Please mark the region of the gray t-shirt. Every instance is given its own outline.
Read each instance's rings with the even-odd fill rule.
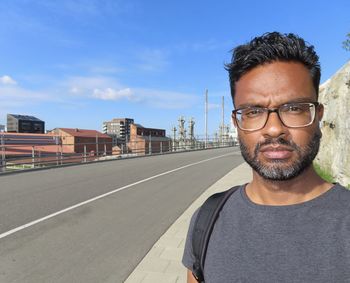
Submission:
[[[299,204],[284,206],[273,206],[259,205],[250,201],[246,194],[244,185],[230,197],[222,210],[214,228],[208,247],[204,270],[205,283],[257,282],[261,283],[268,282],[319,282],[335,283],[350,282],[350,191],[337,184],[333,188],[315,199]],[[191,271],[194,260],[191,243],[192,231],[197,212],[192,217],[183,257],[183,264]]]

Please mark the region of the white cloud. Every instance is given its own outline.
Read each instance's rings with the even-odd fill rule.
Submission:
[[[88,97],[104,100],[110,100],[114,101],[122,99],[131,99],[133,95],[131,89],[122,85],[115,79],[110,77],[102,76],[90,76],[84,77],[80,76],[78,77],[72,77],[62,84],[67,90],[68,87],[68,93],[72,95]]]
[[[122,99],[126,99],[131,103],[142,103],[152,108],[165,109],[183,109],[192,107],[198,103],[198,97],[194,95],[180,92],[156,89],[136,88],[128,86],[122,85],[119,81],[114,78],[110,77],[97,76],[97,77],[90,76],[88,77],[71,77],[65,84],[68,88],[70,94],[76,95],[109,101],[117,101]]]
[[[0,119],[7,113],[27,113],[32,109],[31,107],[39,105],[45,105],[49,102],[53,102],[57,105],[59,103],[65,103],[57,94],[47,92],[43,90],[34,91],[23,88],[16,85],[4,85],[0,84]]]
[[[124,86],[118,82],[115,78],[104,76],[89,76],[85,77],[79,76],[77,77],[72,77],[62,84],[63,86],[68,87],[69,93],[75,95],[80,95],[86,97],[90,97],[103,100],[109,100],[114,101],[122,99],[132,99],[133,94],[130,88]]]
[[[93,89],[98,89],[113,88],[118,89],[122,88],[121,84],[115,79],[110,77],[104,76],[87,76],[85,77],[81,76],[77,76],[75,77],[71,77],[69,78],[64,82],[61,84],[65,87],[68,87],[69,91],[75,93],[83,93],[85,94],[90,92],[91,93],[95,90]]]
[[[129,88],[122,89],[118,90],[111,88],[107,88],[102,90],[95,88],[93,92],[93,97],[104,100],[119,100],[125,98],[130,99],[132,95],[131,89]]]
[[[158,49],[152,49],[154,50],[148,49],[150,50],[145,50],[138,55],[139,59],[142,62],[137,65],[140,69],[147,71],[160,71],[162,70],[169,65],[169,62],[167,58],[168,57],[166,52],[162,50]]]
[[[77,94],[81,91],[80,90],[78,87],[72,87],[69,91],[70,93]]]
[[[169,91],[153,89],[143,89],[134,89],[134,96],[138,101],[146,104],[151,107],[155,108],[168,109],[183,109],[192,107],[198,103],[198,97],[190,94],[182,93],[173,91]]]
[[[18,83],[9,76],[5,75],[1,77],[0,78],[0,83],[6,85],[15,85]]]
[[[21,87],[16,86],[1,86],[0,84],[0,104],[3,103],[10,101],[22,102],[24,103],[38,101],[58,101],[58,100],[57,96],[52,94],[50,95],[49,93],[42,90],[36,91],[25,89]]]
[[[4,105],[11,102],[12,108],[15,109],[14,105],[21,107],[28,105],[43,105],[48,102],[54,102],[61,105],[78,105],[87,101],[87,99],[98,99],[104,101],[116,102],[122,100],[127,101],[131,104],[141,104],[154,109],[188,109],[200,104],[199,97],[192,94],[167,90],[143,88],[135,88],[123,85],[116,79],[111,77],[95,76],[90,76],[86,77],[80,76],[67,78],[60,82],[52,82],[49,88],[43,89],[29,89],[16,85],[4,85],[0,83],[0,105]]]

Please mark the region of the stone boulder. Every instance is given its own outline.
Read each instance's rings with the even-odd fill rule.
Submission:
[[[346,186],[350,185],[350,100],[350,61],[349,61],[327,81],[320,86],[319,97],[319,101],[324,104],[325,110],[324,116],[321,122],[321,127],[323,135],[319,154],[316,158],[316,162],[320,165],[322,169],[332,174],[336,181]]]

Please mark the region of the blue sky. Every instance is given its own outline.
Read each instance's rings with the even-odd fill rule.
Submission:
[[[189,1],[83,0],[30,0],[0,0],[0,124],[6,124],[6,113],[34,115],[46,122],[46,128],[65,127],[93,129],[101,130],[102,122],[120,117],[134,118],[136,122],[148,127],[165,128],[169,135],[171,127],[177,124],[178,116],[195,118],[195,135],[204,134],[204,98],[205,88],[209,90],[209,133],[214,134],[221,121],[221,97],[225,96],[225,122],[229,123],[232,106],[227,75],[222,65],[230,60],[230,51],[233,47],[267,31],[295,32],[314,45],[320,57],[322,72],[322,81],[326,80],[350,59],[350,53],[342,49],[342,42],[350,29],[350,2],[346,0],[324,1],[298,1],[243,1],[239,0],[221,1]]]

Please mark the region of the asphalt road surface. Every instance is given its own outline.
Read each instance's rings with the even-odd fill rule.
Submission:
[[[129,159],[36,171],[0,176],[0,283],[21,282],[62,282],[66,283],[75,282],[123,282],[162,234],[202,192],[231,170],[243,162],[238,148],[216,149]]]

